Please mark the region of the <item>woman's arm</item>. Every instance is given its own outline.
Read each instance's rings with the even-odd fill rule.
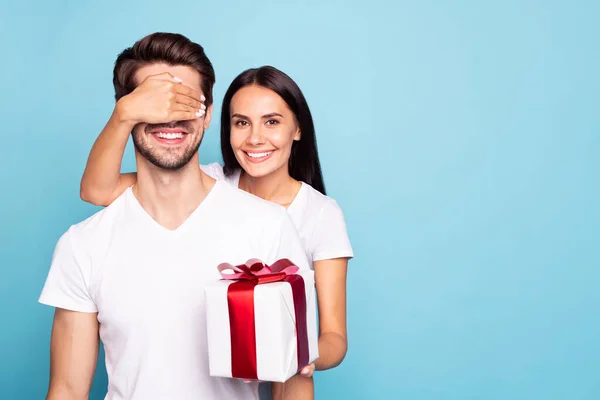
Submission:
[[[296,375],[284,383],[276,382],[272,383],[271,388],[271,394],[272,400],[314,400],[314,382],[312,377],[307,377],[300,375]]]
[[[127,187],[133,185],[136,181],[136,173],[120,174],[122,159],[129,136],[135,124],[124,119],[121,100],[119,100],[108,122],[96,140],[91,150],[81,182],[80,191],[81,200],[97,205],[106,206],[113,202]]]
[[[315,363],[315,370],[324,370],[336,367],[342,362],[346,354],[347,348],[346,313],[346,283],[348,258],[338,258],[325,260],[315,261],[314,266],[319,315],[319,339],[318,344],[319,356]]]
[[[206,108],[202,102],[206,99],[201,93],[187,86],[179,79],[167,73],[147,77],[132,93],[123,97],[117,101],[114,111],[105,127],[95,142],[90,153],[81,182],[80,195],[83,200],[96,205],[106,206],[111,203],[130,186],[136,182],[136,173],[120,174],[121,162],[129,136],[136,125],[143,122],[154,124],[180,120],[191,120],[203,115]]]

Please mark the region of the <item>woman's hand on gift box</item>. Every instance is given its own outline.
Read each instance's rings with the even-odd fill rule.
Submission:
[[[300,375],[309,378],[313,376],[315,369],[315,365],[316,364],[312,363],[303,368],[300,372]],[[253,382],[254,380],[243,379],[244,382],[247,383]]]
[[[300,373],[300,375],[301,375],[305,377],[312,377],[313,373],[314,374],[315,369],[315,365],[316,364],[312,363],[302,369]]]

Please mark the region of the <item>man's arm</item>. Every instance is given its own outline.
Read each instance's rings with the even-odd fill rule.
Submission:
[[[79,312],[56,308],[52,330],[51,349],[50,381],[48,394],[45,400],[87,400],[93,380],[98,357],[99,343],[97,313],[91,313]]]

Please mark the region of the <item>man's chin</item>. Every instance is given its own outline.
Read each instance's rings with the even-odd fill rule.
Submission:
[[[177,171],[183,168],[190,163],[190,162],[193,157],[189,157],[177,159],[160,159],[153,157],[144,157],[149,163],[158,168],[167,171]]]
[[[134,137],[134,145],[136,152],[136,157],[140,157],[144,159],[149,163],[155,167],[167,171],[177,171],[183,168],[190,163],[198,153],[199,145],[193,148],[181,149],[171,149],[165,152],[164,149],[156,148],[148,149],[142,144],[137,142]]]
[[[197,153],[197,151],[192,153],[179,156],[169,155],[162,156],[154,154],[151,152],[145,151],[145,149],[136,148],[136,157],[138,157],[154,167],[167,171],[176,171],[181,169],[188,165]]]

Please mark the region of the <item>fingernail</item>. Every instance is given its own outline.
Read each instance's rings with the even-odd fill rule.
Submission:
[[[183,80],[177,77],[173,77],[174,81],[178,82],[179,83],[183,82],[181,81]]]
[[[203,110],[201,110],[195,113],[197,114],[194,114],[198,117],[200,117],[204,115],[205,113],[205,111]]]
[[[206,108],[207,107],[203,104],[201,104],[200,108],[201,110],[205,110]]]
[[[301,373],[304,375],[307,375],[309,371],[308,372],[308,368],[304,368]]]
[[[201,95],[200,99],[201,101],[205,101],[206,99],[204,95]]]

